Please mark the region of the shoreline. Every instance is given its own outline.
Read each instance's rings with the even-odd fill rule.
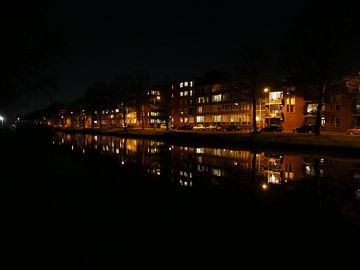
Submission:
[[[133,130],[133,129],[125,131],[121,129],[79,129],[71,130],[55,128],[54,131],[70,133],[76,133],[98,135],[104,135],[131,138],[136,138],[162,140],[168,143],[192,145],[208,147],[223,147],[235,149],[247,149],[255,151],[268,150],[272,150],[289,152],[316,153],[323,152],[323,154],[330,155],[353,157],[360,157],[360,136],[325,134],[318,136],[311,134],[275,133],[267,133],[252,135],[247,133],[233,132],[228,132],[206,131],[202,132],[184,131],[173,131],[155,130],[147,129],[143,130],[139,129]]]

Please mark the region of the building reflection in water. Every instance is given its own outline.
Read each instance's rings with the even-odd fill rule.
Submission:
[[[354,160],[329,157],[315,157],[308,155],[293,155],[270,152],[262,152],[256,153],[245,150],[169,145],[163,142],[147,139],[134,139],[109,136],[78,134],[67,134],[59,132],[55,135],[53,144],[68,147],[70,151],[82,153],[98,152],[104,155],[111,156],[117,160],[120,166],[135,166],[142,169],[145,174],[152,175],[156,177],[165,177],[180,187],[185,188],[191,188],[202,185],[223,186],[234,186],[238,189],[249,190],[257,190],[261,192],[267,192],[281,188],[291,190],[305,186],[309,183],[315,187],[320,196],[329,196],[335,189],[337,193],[351,193],[354,199],[360,200],[360,160]]]

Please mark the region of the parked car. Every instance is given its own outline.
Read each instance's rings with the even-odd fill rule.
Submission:
[[[270,126],[262,128],[260,131],[261,132],[282,132],[283,129],[280,126],[276,125],[270,125]]]
[[[211,125],[207,125],[204,127],[208,130],[215,130],[220,131],[221,130],[221,126],[213,125],[215,124],[209,124]]]
[[[202,124],[196,124],[195,127],[194,125],[192,129],[195,130],[206,130],[206,127]]]
[[[228,131],[236,131],[240,130],[240,127],[235,125],[230,125],[226,127],[225,130]]]
[[[354,135],[360,135],[360,126],[350,129],[347,130],[347,134]]]
[[[313,125],[303,125],[303,126],[296,128],[292,131],[295,133],[314,133],[315,131],[315,126]]]

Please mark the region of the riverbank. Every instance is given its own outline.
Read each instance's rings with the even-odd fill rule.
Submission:
[[[163,140],[169,143],[175,143],[180,144],[185,143],[189,145],[193,144],[206,146],[217,147],[225,146],[235,148],[267,149],[290,150],[295,152],[304,151],[312,151],[330,153],[334,153],[338,155],[360,156],[360,136],[353,136],[344,134],[324,133],[320,136],[316,136],[312,134],[276,133],[267,133],[252,135],[248,133],[232,132],[202,131],[170,131],[151,129],[130,129],[126,131],[122,129],[77,129],[73,130],[55,129],[58,131],[73,132],[89,134],[106,135],[133,138],[147,138]]]

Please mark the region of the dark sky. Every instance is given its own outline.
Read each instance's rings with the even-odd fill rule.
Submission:
[[[149,73],[153,83],[161,83],[166,78],[172,80],[187,78],[194,75],[200,75],[209,69],[230,70],[236,65],[236,52],[242,43],[253,38],[269,47],[274,47],[278,36],[286,29],[292,16],[311,1],[282,1],[278,0],[268,1],[211,1],[184,0],[178,1],[78,1],[54,0],[48,2],[47,15],[49,28],[63,31],[66,41],[65,57],[59,67],[59,90],[54,96],[53,100],[66,102],[82,95],[87,87],[97,80],[109,80],[118,74],[131,72],[137,70],[144,70]],[[46,101],[40,100],[33,103],[33,107],[39,106]]]

